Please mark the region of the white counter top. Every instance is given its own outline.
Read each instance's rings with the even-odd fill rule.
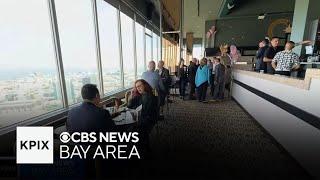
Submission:
[[[320,79],[320,69],[308,69],[306,70],[306,74],[304,79],[300,79],[292,77],[290,77],[275,75],[260,73],[252,71],[241,70],[235,69],[234,72],[251,76],[274,82],[276,82],[282,84],[287,85],[298,88],[308,90],[310,87],[310,83],[312,78]]]

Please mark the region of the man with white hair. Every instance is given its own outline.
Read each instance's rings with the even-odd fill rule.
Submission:
[[[163,83],[159,74],[155,71],[156,65],[154,61],[150,61],[148,64],[148,70],[143,73],[142,75],[142,79],[143,79],[154,89],[159,93],[161,89],[161,91],[165,91],[165,88]]]

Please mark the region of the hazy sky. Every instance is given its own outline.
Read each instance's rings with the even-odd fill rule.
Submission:
[[[46,0],[0,0],[0,69],[10,69],[14,70],[23,69],[50,69],[55,70],[56,66],[48,5]],[[78,69],[89,71],[97,69],[96,48],[94,24],[91,0],[55,0],[63,63],[66,72]],[[104,69],[119,70],[120,66],[117,18],[117,10],[112,6],[102,0],[98,0],[97,5],[99,25],[102,65]],[[125,69],[130,69],[134,66],[133,41],[133,22],[131,18],[121,13],[122,38],[124,57]],[[137,49],[138,63],[143,57],[143,30],[140,24],[137,28]],[[147,37],[147,51],[151,50],[150,39]],[[147,52],[147,58],[150,58],[151,52]]]

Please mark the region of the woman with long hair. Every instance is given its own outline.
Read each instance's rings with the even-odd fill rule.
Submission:
[[[187,81],[187,67],[184,63],[184,59],[181,58],[181,59],[178,66],[178,70],[179,84],[179,88],[180,98],[184,100],[185,95],[185,91],[186,87],[185,88]]]
[[[141,146],[143,152],[145,152],[149,150],[150,149],[149,144],[149,135],[153,127],[156,122],[158,115],[158,107],[157,98],[154,96],[152,87],[144,80],[140,79],[135,82],[135,87],[139,95],[134,98],[137,98],[133,103],[132,98],[129,103],[130,107],[128,106],[130,108],[135,108],[141,105],[142,105],[141,116],[141,117],[138,122],[139,142]]]
[[[137,108],[137,107],[140,102],[141,94],[140,94],[135,86],[135,82],[134,84],[134,86],[128,95],[126,92],[125,98],[127,103],[127,107],[130,109],[134,109]]]

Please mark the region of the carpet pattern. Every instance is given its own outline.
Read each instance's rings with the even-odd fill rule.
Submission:
[[[159,122],[154,128],[151,134],[151,141],[152,155],[150,160],[142,165],[142,171],[145,177],[149,177],[201,179],[311,179],[305,170],[276,143],[274,139],[259,126],[256,121],[247,114],[232,100],[228,100],[218,103],[212,103],[206,104],[195,101],[183,101],[176,98],[174,102],[170,105],[169,110],[165,109],[165,120]]]

